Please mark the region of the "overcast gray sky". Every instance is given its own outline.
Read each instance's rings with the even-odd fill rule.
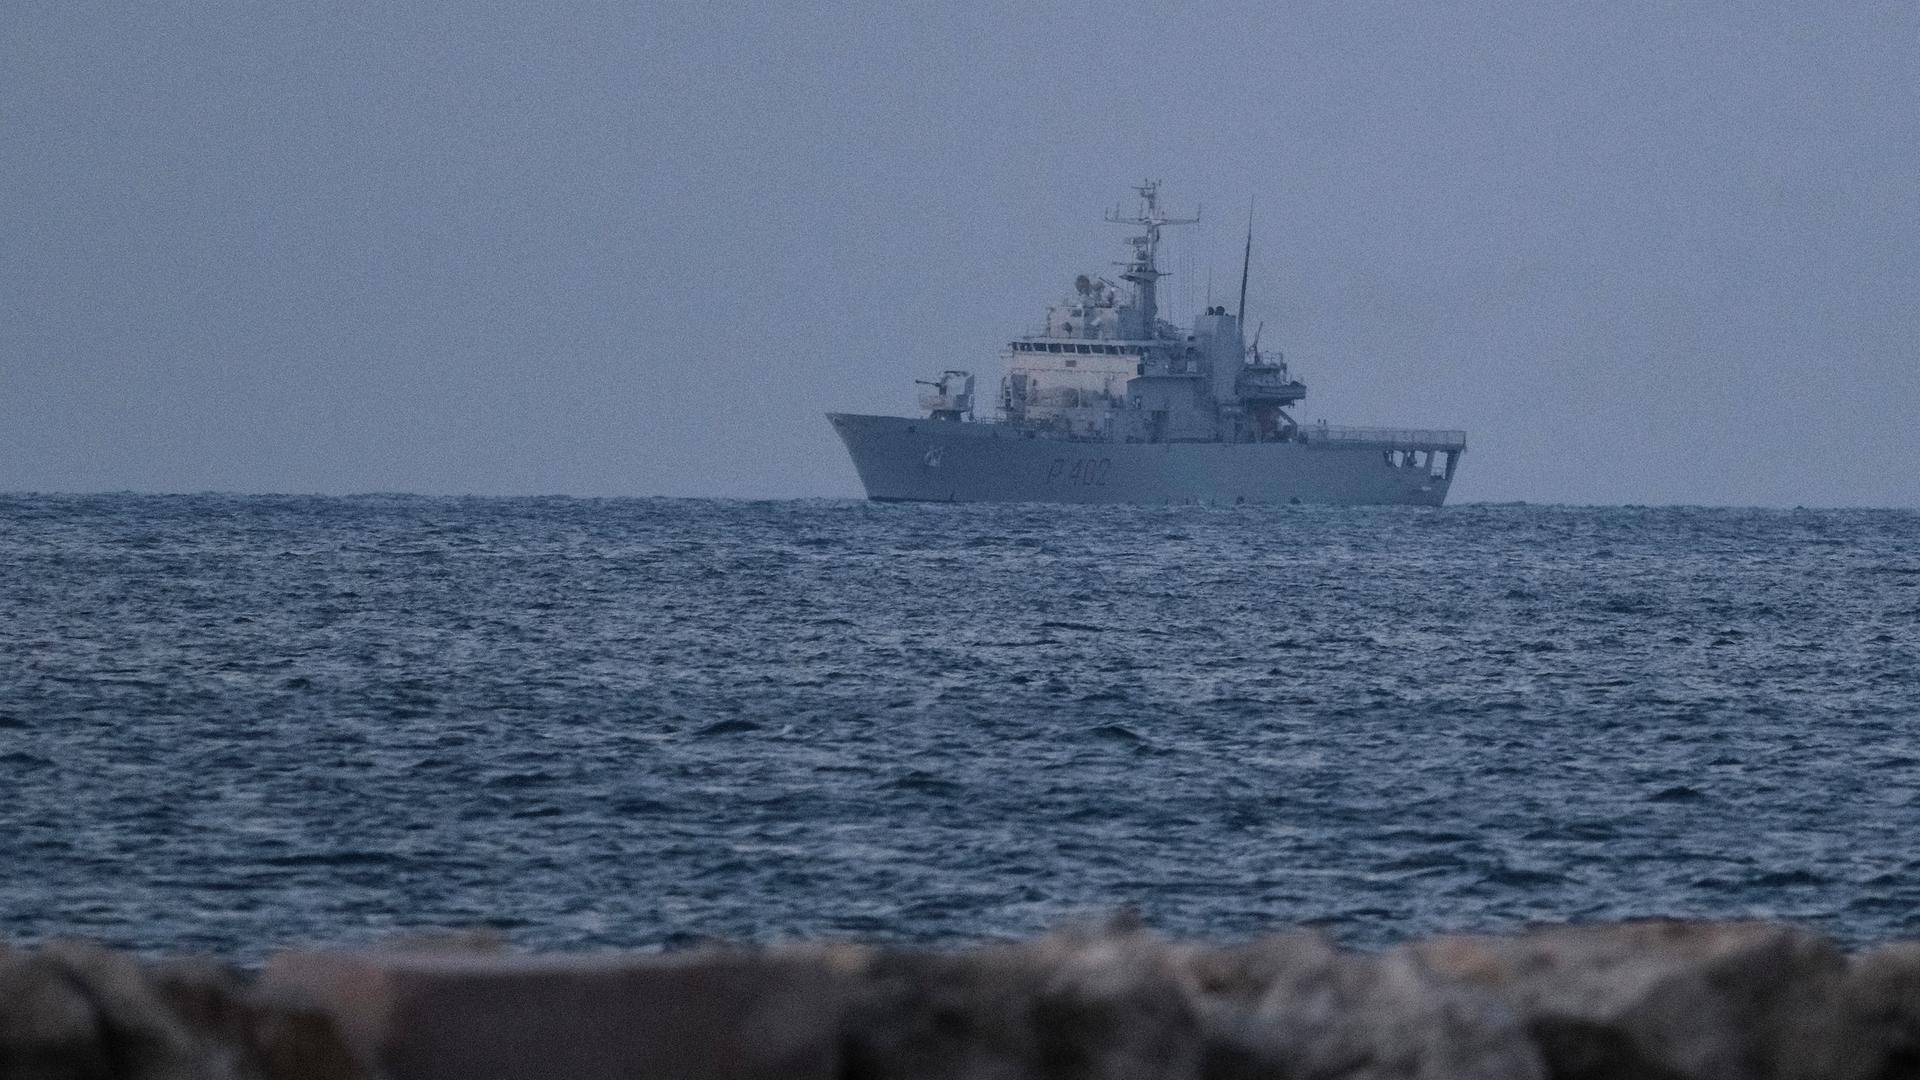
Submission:
[[[1182,5],[1007,3],[308,3],[14,0],[0,32],[0,490],[361,491],[811,496],[859,493],[824,411],[910,411],[914,378],[951,365],[992,373],[998,344],[1033,325],[1076,274],[1120,259],[1122,230],[1098,219],[1140,177],[1163,178],[1172,208],[1205,205],[1168,258],[1188,313],[1234,286],[1247,198],[1258,202],[1251,314],[1310,384],[1302,419],[1468,429],[1456,500],[1920,506],[1920,5],[1912,0],[1325,2]]]

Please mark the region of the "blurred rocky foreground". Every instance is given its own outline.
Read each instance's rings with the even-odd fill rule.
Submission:
[[[1437,937],[1370,954],[1340,950],[1312,932],[1287,933],[1232,946],[1171,942],[1119,920],[1026,942],[937,951],[838,945],[706,949],[671,955],[530,956],[459,938],[348,951],[287,951],[253,975],[201,960],[145,960],[76,943],[0,951],[0,1079],[255,1080],[566,1078],[777,1080],[1272,1080],[1804,1078],[1867,1080],[1920,1077],[1920,941],[1845,954],[1824,937],[1783,924],[1664,921],[1544,928],[1502,937]]]

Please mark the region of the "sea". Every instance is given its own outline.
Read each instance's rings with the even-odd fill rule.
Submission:
[[[434,930],[486,928],[527,949],[654,949],[714,941],[848,940],[939,944],[1017,936],[1125,909],[1166,935],[1229,940],[1307,924],[1360,948],[1441,932],[1656,915],[1793,919],[1853,946],[1920,933],[1920,515],[1915,512],[1479,505],[1418,509],[993,506],[642,499],[39,495],[0,497],[0,940],[84,937],[138,950],[206,952],[246,964],[287,945],[370,941]]]

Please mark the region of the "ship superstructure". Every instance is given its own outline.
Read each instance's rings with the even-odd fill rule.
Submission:
[[[1167,216],[1160,206],[1158,184],[1140,184],[1138,212],[1109,211],[1106,220],[1134,227],[1119,284],[1102,275],[1079,275],[1071,295],[1050,307],[1040,332],[1013,339],[1000,354],[1003,372],[994,416],[977,418],[973,374],[956,368],[924,382],[926,419],[830,414],[870,497],[876,500],[1301,503],[1442,503],[1465,448],[1464,432],[1302,426],[1287,411],[1307,394],[1280,354],[1262,352],[1244,336],[1247,258],[1243,258],[1239,308],[1210,305],[1185,329],[1159,317],[1157,256],[1162,229],[1199,220]]]

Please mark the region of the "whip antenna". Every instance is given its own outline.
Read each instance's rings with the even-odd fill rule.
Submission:
[[[1253,211],[1253,197],[1249,196],[1249,204],[1248,225],[1245,248],[1243,255],[1243,269],[1238,308],[1237,312],[1240,323],[1244,327],[1246,297],[1250,260],[1252,233]]]

